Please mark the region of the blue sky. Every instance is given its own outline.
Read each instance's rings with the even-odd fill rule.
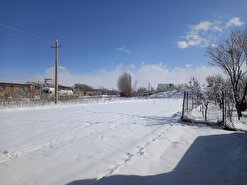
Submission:
[[[180,83],[179,78],[169,79],[169,72],[174,77],[182,74],[177,72],[189,73],[185,78],[192,73],[202,68],[206,72],[218,71],[207,64],[210,60],[206,55],[207,46],[219,43],[233,29],[238,28],[243,29],[247,21],[247,0],[236,0],[232,1],[226,0],[219,1],[211,0],[192,1],[174,0],[161,1],[157,0],[97,0],[69,1],[62,0],[52,1],[44,0],[40,1],[26,0],[0,0],[0,81],[14,81],[41,80],[45,77],[52,76],[52,67],[54,63],[54,50],[50,47],[57,37],[63,47],[59,49],[60,83],[71,85],[76,82],[88,83],[96,87],[101,86],[114,88],[117,75],[126,70],[130,71],[140,87],[150,82],[155,86],[159,82],[171,82]],[[158,76],[152,75],[156,73],[162,75]]]

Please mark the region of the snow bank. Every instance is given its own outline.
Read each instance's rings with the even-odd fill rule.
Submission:
[[[247,131],[247,120],[246,116],[241,117],[241,118],[239,121],[236,115],[232,118],[232,120],[231,122],[228,118],[226,122],[228,128],[235,129],[233,130]]]

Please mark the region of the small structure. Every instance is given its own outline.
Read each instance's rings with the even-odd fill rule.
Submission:
[[[62,85],[58,85],[58,90],[69,90],[73,91],[73,88],[71,87],[66,86]]]
[[[46,78],[45,77],[44,82],[45,87],[43,88],[42,89],[42,93],[47,94],[54,94],[55,92],[55,80],[51,78]],[[73,95],[73,88],[71,87],[66,86],[62,85],[58,85],[58,95]]]
[[[44,81],[45,85],[50,86],[54,86],[55,84],[55,80],[51,78],[45,78]]]

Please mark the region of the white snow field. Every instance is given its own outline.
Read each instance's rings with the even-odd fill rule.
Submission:
[[[243,132],[232,132],[206,126],[185,124],[179,121],[182,99],[161,99],[149,99],[123,100],[113,102],[50,106],[35,108],[12,109],[0,110],[0,185],[59,185],[126,184],[144,185],[163,184],[175,184],[220,185],[247,184],[247,135]]]

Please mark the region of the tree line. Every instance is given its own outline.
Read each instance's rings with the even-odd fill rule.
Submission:
[[[216,46],[210,46],[207,51],[208,56],[211,58],[210,64],[217,66],[222,69],[226,75],[226,79],[219,75],[210,76],[206,78],[207,85],[202,90],[198,80],[194,79],[190,80],[189,88],[198,95],[198,101],[201,101],[207,109],[209,101],[214,101],[221,106],[222,104],[222,92],[226,92],[225,93],[226,98],[235,104],[236,112],[237,110],[238,119],[242,118],[242,113],[246,108],[247,81],[247,31],[235,30],[231,32],[229,37],[224,39],[223,41]],[[122,96],[128,97],[132,96],[133,89],[132,86],[131,76],[128,72],[124,72],[117,80],[117,85]]]

